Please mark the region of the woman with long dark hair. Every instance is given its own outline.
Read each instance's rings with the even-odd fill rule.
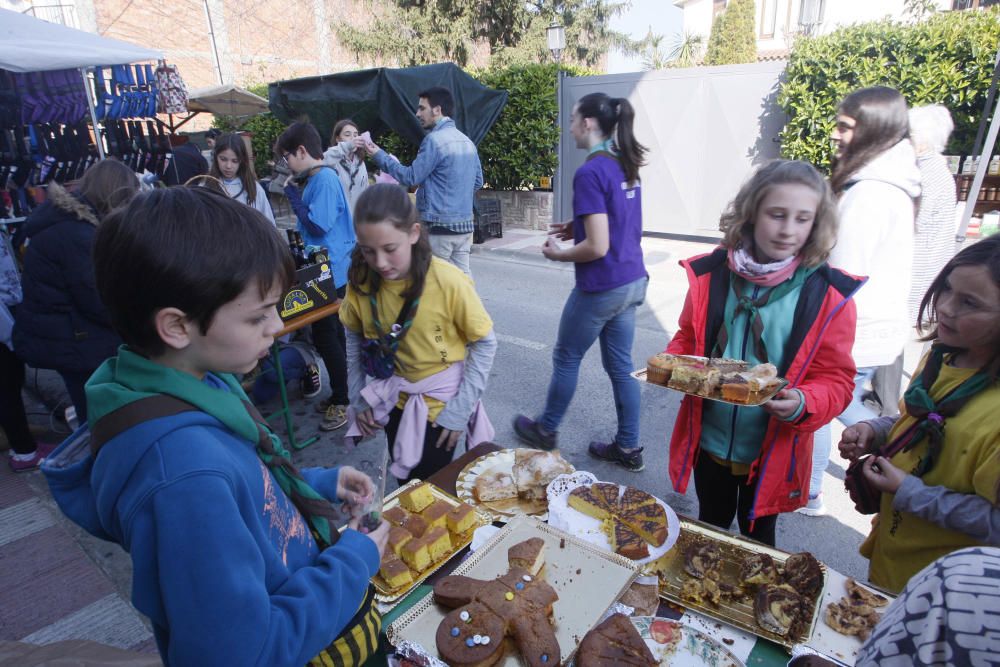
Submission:
[[[544,410],[535,420],[520,414],[513,423],[517,435],[530,446],[551,451],[557,446],[557,431],[575,391],[581,359],[596,340],[600,341],[603,365],[612,382],[618,424],[616,436],[610,443],[592,441],[588,450],[593,457],[611,461],[635,472],[643,468],[639,436],[640,389],[631,374],[636,308],[643,303],[648,281],[640,245],[642,221],[639,169],[643,164],[646,151],[633,134],[634,110],[628,100],[594,92],[581,98],[572,109],[570,129],[578,148],[588,151],[587,160],[573,176],[573,221],[555,224],[550,234],[561,240],[575,240],[571,248],[563,249],[550,238],[541,249],[547,259],[574,263],[577,282],[564,307],[553,355],[553,370]]]
[[[856,276],[869,278],[854,297],[857,310],[856,336],[852,354],[857,367],[853,400],[838,419],[846,426],[879,416],[863,403],[878,369],[895,366],[914,327],[907,310],[913,253],[915,200],[920,194],[920,177],[913,148],[909,140],[909,121],[906,101],[897,90],[881,86],[857,90],[846,97],[838,107],[835,127],[831,134],[835,153],[831,184],[838,203],[840,222],[836,244],[829,257],[829,264]],[[826,513],[821,496],[822,475],[827,466],[832,442],[828,430],[822,430],[816,435],[809,503],[801,512],[811,516]],[[899,381],[894,390],[881,392],[882,405],[893,406],[899,400]]]

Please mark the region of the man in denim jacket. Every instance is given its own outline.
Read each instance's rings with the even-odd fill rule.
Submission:
[[[473,202],[475,191],[484,185],[481,164],[475,144],[465,135],[457,129],[451,117],[454,109],[454,99],[449,90],[441,87],[434,87],[420,93],[416,115],[421,124],[428,132],[421,144],[416,158],[411,166],[404,166],[369,140],[357,138],[358,145],[364,147],[382,172],[390,174],[404,186],[420,185],[416,197],[416,204],[423,225],[428,228],[433,253],[471,275],[469,262],[473,232]]]

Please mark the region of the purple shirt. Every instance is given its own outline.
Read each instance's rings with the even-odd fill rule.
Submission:
[[[607,214],[609,231],[609,250],[603,258],[575,265],[577,288],[585,292],[597,292],[609,290],[632,282],[646,276],[640,244],[642,227],[640,183],[629,186],[618,160],[603,152],[591,154],[585,164],[576,171],[573,182],[574,241],[578,244],[586,238],[583,217],[593,214]]]

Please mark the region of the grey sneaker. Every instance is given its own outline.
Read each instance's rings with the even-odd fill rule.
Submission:
[[[526,444],[534,448],[547,451],[551,451],[557,448],[557,434],[554,432],[547,432],[535,421],[523,415],[518,415],[513,422],[513,427],[517,436]]]
[[[809,498],[806,506],[794,510],[798,513],[808,516],[815,517],[824,516],[828,513],[821,493],[818,496]]]
[[[341,405],[330,405],[325,414],[319,428],[324,431],[334,431],[344,426],[347,422],[347,406]]]
[[[588,448],[590,455],[596,458],[608,461],[615,463],[632,472],[638,472],[644,469],[644,464],[642,454],[643,448],[638,448],[625,450],[621,448],[614,442],[609,443],[595,442],[591,442]]]

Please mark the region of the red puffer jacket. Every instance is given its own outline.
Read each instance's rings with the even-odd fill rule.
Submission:
[[[779,368],[779,375],[790,380],[789,388],[799,389],[805,397],[805,409],[795,422],[787,422],[771,417],[759,456],[751,465],[750,480],[760,477],[749,519],[795,510],[807,503],[814,432],[831,421],[845,409],[852,397],[856,369],[851,354],[855,334],[856,312],[851,297],[865,282],[824,264],[811,275],[803,285],[795,311],[793,327],[785,348],[785,367]],[[682,261],[689,279],[689,289],[680,318],[679,329],[667,347],[669,353],[709,356],[721,327],[732,274],[728,267],[726,249],[719,248],[711,253]],[[684,396],[671,439],[669,471],[676,492],[685,493],[699,451],[703,399]]]

